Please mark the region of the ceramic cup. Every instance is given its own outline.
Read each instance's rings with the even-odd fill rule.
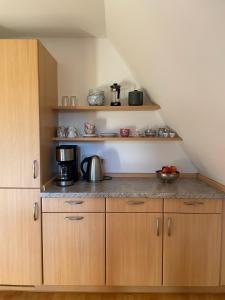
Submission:
[[[121,137],[128,137],[130,133],[130,129],[125,128],[121,128],[123,129],[120,129],[120,133]]]
[[[57,137],[62,138],[66,137],[66,128],[64,126],[60,126],[58,127],[57,128]]]
[[[85,134],[95,134],[96,129],[95,124],[87,122],[84,123],[84,128]]]
[[[172,132],[169,132],[169,136],[172,138],[173,138],[177,135],[176,134],[174,131],[170,131]]]
[[[77,129],[74,127],[68,127],[67,130],[67,134],[66,134],[68,138],[73,138],[77,136]]]

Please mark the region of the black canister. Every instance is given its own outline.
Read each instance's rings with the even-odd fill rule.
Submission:
[[[141,91],[135,90],[128,93],[128,102],[129,106],[138,106],[143,105],[143,92]]]

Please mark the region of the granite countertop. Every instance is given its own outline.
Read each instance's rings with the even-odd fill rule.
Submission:
[[[56,186],[54,182],[47,185],[45,191],[41,192],[41,197],[67,197],[71,198],[82,197],[135,197],[158,198],[225,198],[225,193],[222,192],[197,179],[191,178],[181,178],[171,184],[162,183],[156,178],[113,178],[112,180],[108,180],[97,183],[91,183],[84,181],[78,181],[72,186],[64,188]]]

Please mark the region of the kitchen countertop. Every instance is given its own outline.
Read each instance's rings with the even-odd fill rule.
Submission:
[[[54,182],[47,185],[45,191],[41,192],[41,197],[63,197],[67,198],[90,197],[135,197],[158,198],[225,198],[225,193],[224,193],[197,179],[193,178],[181,178],[171,184],[162,183],[156,178],[113,178],[112,180],[108,180],[97,183],[89,183],[85,181],[78,181],[72,186],[64,188],[56,186]]]

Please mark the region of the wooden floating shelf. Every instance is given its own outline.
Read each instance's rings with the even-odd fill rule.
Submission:
[[[151,103],[153,104],[147,104],[140,106],[116,106],[72,106],[57,106],[53,107],[53,110],[60,111],[70,112],[75,111],[77,112],[82,111],[150,111],[159,110],[161,107],[157,104]]]
[[[53,138],[53,141],[75,142],[97,142],[116,141],[121,141],[125,142],[136,141],[158,142],[169,142],[182,141],[182,137],[181,139],[179,136],[172,138],[151,137],[137,137],[133,136],[129,137],[119,137],[121,136],[115,137],[102,137],[98,136],[100,137],[86,137],[66,138]]]

